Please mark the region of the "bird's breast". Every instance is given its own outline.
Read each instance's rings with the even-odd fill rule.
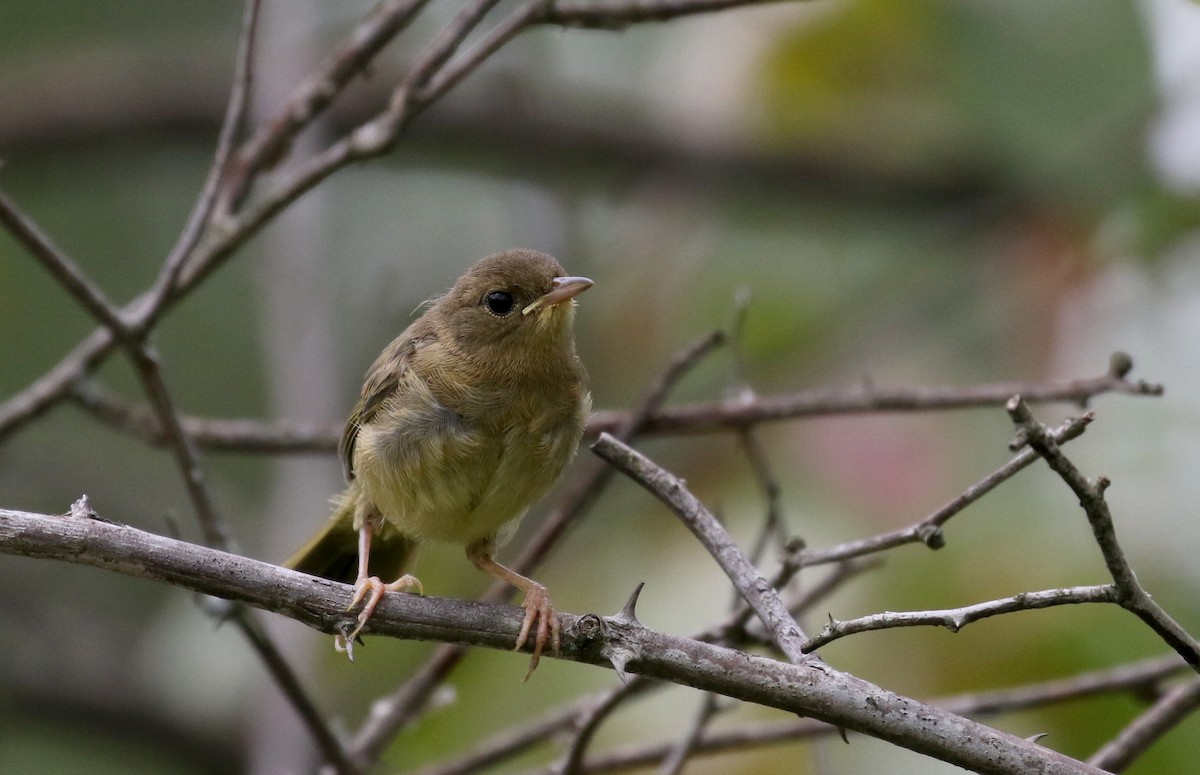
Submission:
[[[427,385],[419,381],[410,382],[395,398],[388,400],[360,431],[355,452],[355,469],[362,488],[385,519],[414,539],[467,543],[496,535],[503,526],[517,518],[552,486],[575,453],[590,403],[582,390],[577,399],[557,407],[519,399],[505,403],[483,402],[453,408],[437,400]]]

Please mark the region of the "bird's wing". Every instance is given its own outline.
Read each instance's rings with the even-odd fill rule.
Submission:
[[[348,482],[355,478],[353,458],[356,441],[361,427],[370,421],[384,401],[394,395],[411,362],[413,354],[420,340],[406,331],[384,349],[368,371],[361,396],[347,422],[339,444],[339,455],[342,461],[344,474]]]

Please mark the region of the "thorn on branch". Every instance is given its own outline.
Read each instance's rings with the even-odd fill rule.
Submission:
[[[635,626],[641,626],[640,622],[637,618],[635,609],[641,593],[645,585],[645,582],[639,582],[623,607],[619,613],[612,617],[613,621],[626,625]]]

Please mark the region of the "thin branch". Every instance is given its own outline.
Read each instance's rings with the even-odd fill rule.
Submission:
[[[879,412],[907,412],[1002,406],[1014,395],[1021,394],[1030,403],[1067,402],[1085,405],[1095,396],[1110,393],[1161,397],[1164,387],[1153,383],[1126,380],[1128,357],[1118,353],[1113,356],[1114,365],[1104,376],[1058,382],[1034,383],[1015,382],[962,386],[916,388],[884,388],[868,385],[847,389],[826,388],[762,398],[749,404],[737,399],[664,409],[650,418],[645,429],[646,433],[706,433],[733,427],[743,427],[764,422],[806,417]],[[608,431],[624,420],[624,413],[618,410],[595,413],[589,429],[597,432]]]
[[[233,451],[250,454],[331,454],[336,452],[338,440],[344,423],[322,423],[285,420],[265,421],[246,419],[210,419],[184,415],[180,419],[183,430],[198,447],[208,451]],[[79,405],[108,427],[136,438],[149,445],[163,446],[166,440],[152,412],[143,406],[137,406],[105,390],[96,382],[80,378],[70,387],[71,395]]]
[[[288,151],[296,136],[326,109],[355,77],[366,71],[369,64],[387,44],[405,29],[428,0],[382,0],[348,35],[317,70],[305,78],[276,114],[276,118],[263,125],[242,147],[233,159],[230,178],[222,196],[221,212],[230,214],[242,199],[256,174],[277,163]]]
[[[1200,671],[1200,643],[1166,612],[1139,583],[1117,540],[1113,518],[1103,494],[1111,482],[1102,476],[1090,482],[1063,453],[1049,430],[1034,418],[1026,402],[1019,396],[1014,396],[1006,407],[1019,434],[1013,448],[1025,443],[1039,454],[1077,496],[1086,515],[1109,572],[1116,586],[1116,602],[1137,616],[1198,671]]]
[[[143,328],[153,325],[167,298],[174,291],[181,272],[201,238],[214,212],[218,194],[237,141],[243,131],[249,106],[253,75],[253,65],[258,23],[260,16],[261,0],[247,0],[244,9],[233,83],[210,168],[196,202],[175,245],[165,260],[155,283],[146,296],[139,323]]]
[[[821,549],[802,548],[791,555],[785,562],[805,567],[848,559],[882,551],[906,544],[921,542],[933,549],[940,549],[946,544],[942,528],[953,517],[996,487],[1039,459],[1037,453],[1029,449],[1023,449],[1007,463],[971,486],[917,523],[898,530]],[[1049,433],[1056,443],[1062,444],[1079,437],[1095,417],[1091,413],[1069,419]]]
[[[342,745],[327,724],[300,681],[298,676],[268,634],[243,607],[233,606],[230,614],[234,622],[255,651],[315,742],[322,755],[338,775],[358,775],[359,769],[348,758]]]
[[[128,337],[128,329],[118,310],[107,298],[102,290],[86,276],[82,269],[45,234],[30,217],[23,213],[7,195],[0,191],[0,220],[21,245],[46,268],[55,279],[103,326],[119,340]]]
[[[768,581],[762,576],[715,518],[690,492],[681,480],[660,467],[648,458],[604,432],[592,446],[593,451],[646,489],[670,508],[702,543],[767,628],[773,639],[789,660],[796,664],[804,664],[812,660],[802,649],[805,635]]]
[[[1200,679],[1194,679],[1163,694],[1149,709],[1139,716],[1114,739],[1105,745],[1088,760],[1092,765],[1114,773],[1123,771],[1155,742],[1200,707]]]
[[[552,767],[558,775],[578,775],[586,751],[599,727],[617,708],[621,703],[631,695],[629,684],[622,683],[606,692],[599,700],[575,717],[574,723],[575,731],[568,750],[561,763]]]
[[[1011,597],[989,601],[959,608],[909,612],[884,612],[850,620],[840,621],[832,619],[821,631],[804,643],[803,650],[808,653],[847,635],[876,630],[918,626],[941,626],[955,633],[968,624],[997,615],[1069,604],[1098,603],[1113,603],[1116,597],[1116,587],[1110,584],[1053,589],[1019,594]]]
[[[135,336],[126,324],[120,311],[108,302],[103,293],[66,254],[56,247],[48,237],[4,195],[0,192],[0,221],[6,224],[17,238],[86,309],[107,329],[110,337],[124,346],[132,360],[155,413],[160,427],[164,428],[204,532],[210,544],[224,548],[229,545],[230,538],[227,529],[217,515],[207,490],[194,448],[182,430],[157,359],[140,336]]]
[[[662,22],[685,16],[722,11],[752,5],[766,5],[793,0],[696,0],[561,0],[550,5],[541,21],[546,24],[573,27],[620,30],[637,23],[650,22]]]
[[[711,721],[719,709],[716,695],[708,692],[703,698],[694,718],[686,734],[663,761],[659,769],[660,775],[680,775],[684,767],[696,749]]]
[[[342,426],[289,420],[266,421],[247,418],[223,419],[183,416],[182,425],[198,446],[207,450],[245,453],[298,454],[336,451]],[[821,416],[816,407],[805,406],[812,393],[787,393],[736,399],[751,418],[728,409],[734,402],[722,404],[727,410],[714,410],[712,402],[657,409],[645,414],[638,435],[674,435],[727,430],[741,432],[762,423]],[[136,436],[149,444],[165,443],[148,410],[128,403],[90,384],[75,396],[83,406],[112,428]],[[933,528],[1038,458],[1024,451],[1005,466],[922,521]],[[589,417],[586,435],[615,432],[635,418],[624,410],[598,410]],[[1000,384],[952,388],[911,388],[897,389],[908,394],[937,391],[944,400],[956,389],[972,395],[984,391],[999,394]],[[858,551],[849,545],[828,550],[839,554],[827,556],[815,550],[800,553],[806,566],[845,558],[841,551]],[[884,548],[927,538],[923,535],[914,538],[909,528],[871,541],[884,541]],[[1083,428],[1074,426],[1087,421],[1078,419],[1053,433],[1069,433],[1057,440],[1061,443],[1076,437]],[[768,410],[785,404],[802,410],[793,415]],[[843,408],[858,400],[852,391],[838,404]],[[910,406],[911,411],[948,408],[937,402],[927,407]],[[1059,383],[1046,383],[1040,392],[1047,394]],[[826,407],[834,390],[822,391]],[[1156,395],[1160,393],[1131,391],[1136,395]],[[1001,405],[1008,399],[998,399],[994,404]],[[1047,400],[1076,400],[1072,397]],[[711,411],[726,412],[714,417]]]
[[[1078,774],[1098,775],[1099,770],[1040,746],[920,702],[891,693],[814,660],[802,665],[793,665],[652,631],[635,622],[592,615],[577,617],[561,614],[564,622],[562,658],[602,665],[611,663],[606,654],[617,648],[631,655],[624,667],[630,672],[663,679],[830,722],[981,773],[1024,773],[1032,766],[1049,775]],[[283,614],[327,633],[351,625],[343,606],[351,587],[245,558],[87,517],[46,515],[0,510],[0,552],[86,564],[138,577],[162,581]],[[509,651],[524,614],[522,609],[410,595],[387,595],[373,617],[373,631],[389,636],[431,640],[450,640]]]

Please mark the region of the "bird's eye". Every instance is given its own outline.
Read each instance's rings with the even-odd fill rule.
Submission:
[[[494,315],[502,317],[510,313],[514,306],[514,299],[511,293],[504,291],[496,290],[487,293],[484,299],[484,303],[488,310]]]

